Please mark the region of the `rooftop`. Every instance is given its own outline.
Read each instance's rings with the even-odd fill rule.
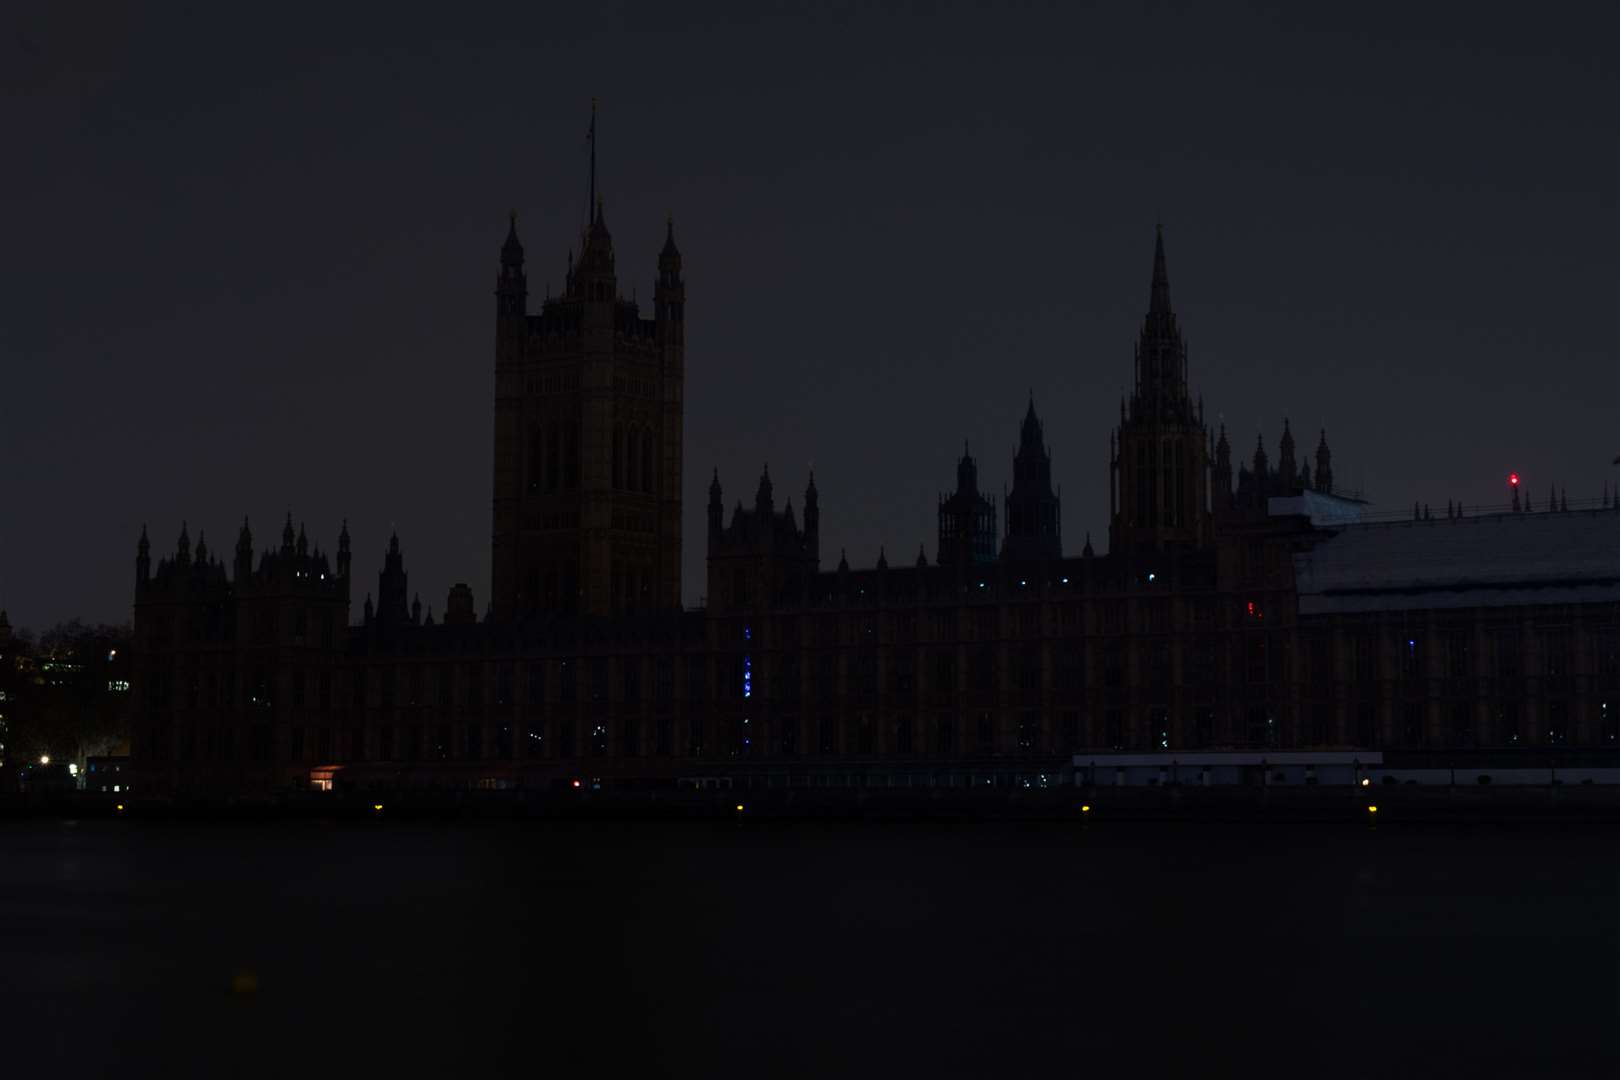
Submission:
[[[1597,510],[1527,513],[1351,525],[1294,558],[1301,614],[1567,603],[1620,602],[1620,512]]]

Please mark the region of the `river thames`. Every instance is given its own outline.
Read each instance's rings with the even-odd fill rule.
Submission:
[[[1620,993],[1620,828],[1595,826],[1415,826],[1151,823],[366,822],[31,821],[0,822],[0,934],[6,968],[0,1018],[11,1058],[80,1075],[508,1075],[518,1073],[835,1075],[997,1075],[1124,1066],[1146,1075],[1198,1071],[1306,1075],[1616,1075]]]

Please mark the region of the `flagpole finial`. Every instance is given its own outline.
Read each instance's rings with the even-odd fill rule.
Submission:
[[[587,139],[590,145],[589,176],[589,183],[587,207],[587,228],[589,228],[598,205],[598,197],[596,187],[596,136],[598,99],[594,95],[591,99],[591,116]]]

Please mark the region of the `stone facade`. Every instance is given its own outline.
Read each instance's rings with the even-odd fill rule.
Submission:
[[[403,553],[392,538],[373,602],[351,626],[347,530],[333,567],[287,524],[280,548],[256,558],[245,523],[232,575],[181,536],[175,555],[152,570],[144,533],[137,564],[134,761],[147,781],[182,789],[274,790],[310,784],[546,787],[586,776],[620,784],[740,772],[839,779],[1057,772],[1075,753],[1230,748],[1604,752],[1618,746],[1620,578],[1604,560],[1571,571],[1573,584],[1508,577],[1480,592],[1461,580],[1300,590],[1316,559],[1375,526],[1324,525],[1311,506],[1354,517],[1360,506],[1335,495],[1325,433],[1312,471],[1296,465],[1288,429],[1274,469],[1261,447],[1234,487],[1225,430],[1213,440],[1188,389],[1186,352],[1170,301],[1162,235],[1158,240],[1132,395],[1113,439],[1109,552],[1063,555],[1044,431],[1032,403],[1022,425],[1001,553],[994,553],[994,508],[977,493],[976,466],[964,455],[950,523],[943,512],[936,564],[820,567],[821,499],[811,476],[798,513],[763,472],[750,508],[738,500],[728,519],[718,469],[709,488],[707,606],[682,611],[678,591],[684,293],[672,228],[660,258],[654,320],[643,320],[617,293],[606,226],[599,208],[564,294],[529,316],[515,224],[502,251],[497,305],[494,572],[490,612],[480,619],[469,586],[455,586],[439,623],[407,597]],[[1527,530],[1558,528],[1620,541],[1620,512],[1605,509],[1521,516]],[[1378,533],[1390,548],[1443,535]],[[1462,516],[1402,527],[1466,529]],[[1478,551],[1510,541],[1469,534]]]

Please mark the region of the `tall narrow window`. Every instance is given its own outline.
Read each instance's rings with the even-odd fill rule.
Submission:
[[[612,486],[616,489],[621,489],[625,487],[624,478],[625,433],[621,426],[615,425],[613,432],[612,463]]]
[[[642,451],[641,474],[643,490],[649,493],[653,492],[656,488],[653,464],[653,443],[649,433],[644,433],[642,441]]]
[[[638,458],[638,451],[639,435],[637,429],[631,427],[625,435],[626,457],[623,486],[627,490],[637,490],[637,474],[636,465]]]
[[[535,425],[530,428],[528,443],[527,490],[531,493],[537,493],[542,489],[544,457],[543,452],[543,432],[539,425]]]
[[[580,433],[578,421],[569,421],[568,428],[566,471],[565,485],[571,490],[576,489],[580,486]]]

